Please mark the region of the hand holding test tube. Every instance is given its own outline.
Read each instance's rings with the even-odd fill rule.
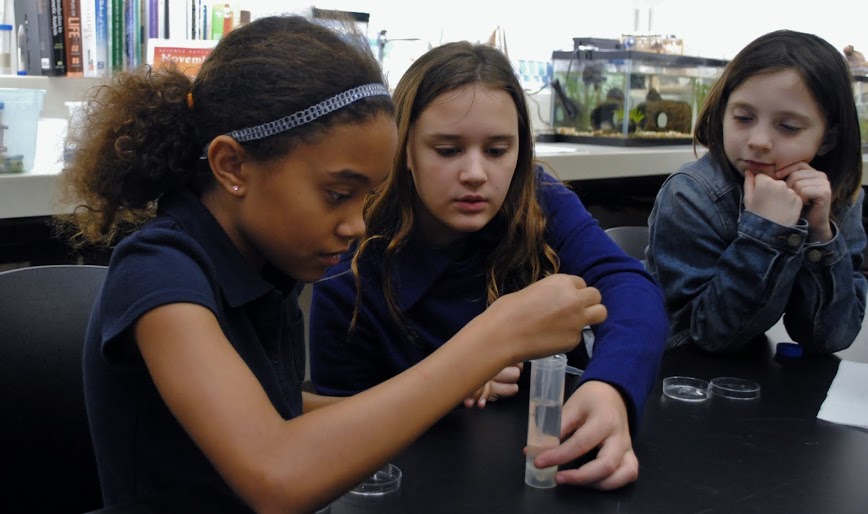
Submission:
[[[555,477],[557,470],[557,465],[539,470],[534,464],[535,457],[543,451],[554,447],[560,444],[561,420],[566,365],[567,359],[565,354],[557,354],[552,356],[531,361],[531,368],[529,394],[529,411],[525,482],[529,486],[540,488],[550,488],[556,485]]]

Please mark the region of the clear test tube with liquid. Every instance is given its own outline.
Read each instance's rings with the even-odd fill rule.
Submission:
[[[12,75],[12,37],[13,29],[12,25],[0,24],[0,75]]]
[[[556,486],[555,477],[557,466],[540,469],[533,465],[534,458],[545,450],[557,446],[560,442],[561,418],[567,357],[563,354],[557,354],[552,356],[531,361],[529,393],[529,411],[525,482],[529,486],[540,488],[550,488]]]

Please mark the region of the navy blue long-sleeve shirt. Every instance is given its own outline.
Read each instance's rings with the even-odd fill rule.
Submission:
[[[406,330],[391,316],[382,289],[382,256],[369,252],[361,264],[363,294],[356,328],[351,334],[348,330],[356,299],[355,279],[350,270],[351,255],[347,255],[314,285],[310,319],[310,349],[312,381],[317,393],[340,396],[350,395],[371,387],[407,369],[438,348],[486,308],[486,254],[496,242],[483,230],[470,236],[466,246],[470,250],[459,257],[412,239],[399,253],[393,270],[388,270],[396,286],[396,298],[414,337],[412,342]],[[669,328],[660,288],[638,260],[628,256],[613,242],[581,203],[577,195],[552,177],[538,170],[538,196],[547,220],[546,239],[560,258],[560,272],[581,276],[589,285],[599,289],[608,312],[608,319],[594,328],[595,342],[582,381],[599,380],[615,386],[625,398],[633,429],[637,424],[646,398],[656,379]]]

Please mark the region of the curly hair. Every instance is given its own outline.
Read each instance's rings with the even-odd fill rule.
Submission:
[[[349,24],[343,33],[299,16],[273,16],[258,19],[225,35],[209,55],[193,81],[173,64],[157,69],[145,66],[131,72],[117,74],[111,82],[93,89],[88,95],[83,124],[69,134],[76,150],[60,175],[65,200],[77,206],[72,216],[57,219],[61,231],[72,224],[74,244],[89,243],[110,245],[154,216],[161,195],[185,186],[200,194],[215,184],[207,159],[199,159],[211,139],[236,129],[258,125],[300,111],[329,97],[362,84],[384,83],[382,72],[367,45],[360,44]],[[309,143],[336,124],[363,123],[382,113],[394,114],[394,107],[388,96],[368,97],[285,133],[242,144],[252,158],[264,162],[286,155],[300,144]]]
[[[365,209],[366,232],[353,259],[352,267],[356,278],[357,291],[361,291],[359,264],[368,252],[382,252],[383,288],[388,307],[393,317],[403,326],[404,317],[397,305],[390,271],[398,253],[408,240],[413,230],[415,218],[413,208],[418,195],[408,166],[406,152],[411,126],[435,99],[446,93],[476,84],[482,84],[504,91],[512,98],[518,112],[519,146],[516,169],[502,207],[487,228],[494,231],[493,237],[498,241],[487,257],[486,300],[489,305],[501,295],[518,290],[559,269],[559,261],[556,253],[545,240],[546,219],[537,197],[538,184],[534,168],[534,142],[525,96],[509,60],[498,50],[489,46],[461,41],[445,44],[430,50],[411,65],[398,83],[394,93],[399,139],[392,172],[380,189],[368,198]],[[355,326],[359,310],[359,293],[351,325]]]

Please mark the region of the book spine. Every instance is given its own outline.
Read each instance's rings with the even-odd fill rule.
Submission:
[[[123,41],[124,25],[124,0],[111,0],[111,24],[110,28],[111,46],[111,52],[112,70],[116,71],[120,71],[124,69],[124,61],[123,57],[124,47]]]
[[[168,31],[166,35],[168,39],[188,39],[187,11],[185,13],[186,0],[166,0],[167,6],[167,12],[166,19],[168,27]]]
[[[52,61],[51,65],[54,75],[59,76],[66,75],[66,39],[64,29],[64,13],[62,0],[50,0],[51,18],[51,31],[53,43],[52,46]]]
[[[168,31],[169,27],[167,15],[168,11],[168,6],[167,4],[168,0],[158,0],[157,29],[157,39],[165,39],[169,37]]]
[[[51,65],[52,57],[52,49],[53,43],[51,29],[51,12],[49,0],[36,0],[40,55],[40,66],[42,75],[52,75],[52,69]],[[17,26],[14,26],[13,37],[17,37]]]
[[[148,0],[147,8],[148,18],[148,29],[147,34],[148,38],[155,38],[160,37],[159,33],[160,7],[160,0]]]
[[[97,69],[97,48],[96,25],[96,0],[80,0],[81,31],[82,49],[82,59],[84,76],[90,77],[94,77],[98,76]]]
[[[201,26],[200,35],[199,39],[210,39],[210,32],[209,11],[206,0],[200,0],[200,22]]]
[[[77,77],[83,76],[84,72],[82,41],[81,13],[80,8],[80,0],[63,0],[65,44],[67,69],[66,76]]]
[[[144,63],[143,57],[144,53],[143,48],[146,48],[146,42],[149,37],[148,30],[149,23],[148,8],[148,0],[135,0],[136,14],[136,24],[137,30],[135,36],[135,46],[136,66]]]
[[[136,17],[134,13],[134,0],[124,0],[124,31],[123,35],[124,51],[124,62],[123,69],[128,70],[133,70],[136,66],[134,53],[135,49]]]
[[[218,40],[222,37],[224,30],[224,21],[229,13],[227,13],[228,5],[218,0],[213,4],[211,12],[211,30],[208,38],[211,39]]]
[[[108,32],[109,22],[109,0],[96,0],[96,64],[98,76],[105,76],[108,74],[109,64],[108,42],[109,38]]]

